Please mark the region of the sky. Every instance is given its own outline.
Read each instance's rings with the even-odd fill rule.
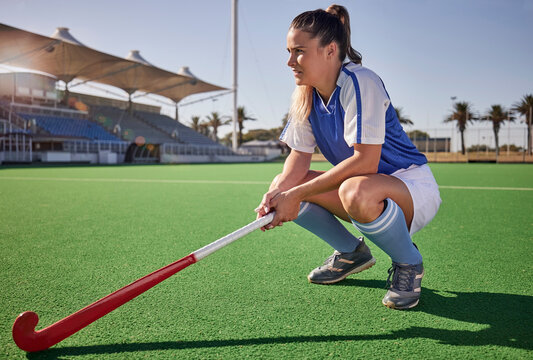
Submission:
[[[414,123],[411,129],[430,129],[451,128],[442,121],[451,112],[453,100],[470,102],[475,110],[483,115],[493,103],[510,107],[525,95],[533,92],[533,0],[354,0],[335,2],[347,7],[351,17],[352,46],[363,54],[363,65],[373,70],[383,79],[394,106],[399,106]],[[130,0],[67,0],[0,0],[0,22],[49,37],[57,27],[68,27],[72,35],[86,46],[124,58],[131,49],[139,50],[142,56],[156,66],[173,72],[186,65],[199,79],[228,88],[232,88],[231,13],[231,0],[154,0],[150,1]],[[257,120],[245,123],[245,129],[278,127],[289,107],[291,94],[294,89],[294,79],[287,65],[286,36],[290,21],[301,12],[329,6],[333,2],[318,0],[238,0],[238,27],[238,102]],[[195,114],[204,118],[213,111],[228,116],[232,115],[233,96],[228,95],[187,105],[188,102],[204,99],[216,93],[206,93],[188,97],[182,100],[179,110],[180,121],[187,124]],[[73,87],[71,91],[127,99],[126,93],[118,89],[95,84],[90,87],[84,86]],[[174,116],[174,109],[169,100],[151,95],[136,101],[162,106],[162,113]],[[231,125],[218,129],[222,135],[230,131]],[[0,63],[0,71],[7,69]]]

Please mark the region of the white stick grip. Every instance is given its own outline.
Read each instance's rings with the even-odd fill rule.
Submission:
[[[262,217],[235,231],[213,242],[197,250],[193,253],[197,261],[202,259],[225,246],[242,237],[262,227],[267,225],[272,222],[275,212],[272,212]]]

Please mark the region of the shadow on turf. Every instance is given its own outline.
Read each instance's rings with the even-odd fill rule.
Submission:
[[[97,345],[51,349],[38,353],[27,353],[28,359],[56,359],[67,356],[94,354],[105,354],[176,349],[211,348],[220,347],[299,343],[331,342],[348,341],[397,340],[409,338],[424,338],[436,340],[443,344],[462,346],[478,346],[491,345],[533,350],[533,342],[530,325],[533,318],[533,296],[480,292],[476,293],[456,292],[441,292],[431,289],[424,288],[420,305],[411,311],[417,311],[477,325],[488,325],[486,329],[469,331],[415,326],[381,335],[341,335],[273,337],[242,339],[191,341],[177,341],[119,344]],[[385,288],[385,281],[345,279],[341,286],[352,286],[376,288]]]

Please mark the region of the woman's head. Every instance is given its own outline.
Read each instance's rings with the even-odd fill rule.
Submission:
[[[323,47],[333,42],[337,43],[339,60],[343,62],[347,55],[354,63],[361,63],[362,58],[360,53],[351,48],[350,39],[351,32],[350,27],[349,14],[345,7],[338,5],[331,5],[325,10],[319,9],[312,11],[307,11],[297,16],[291,23],[290,29],[300,30],[309,34],[312,39],[317,38],[321,47]]]
[[[311,112],[313,87],[318,85],[331,65],[337,72],[334,79],[330,81],[335,85],[336,78],[339,68],[347,56],[352,61],[361,65],[362,55],[352,48],[350,42],[350,25],[348,12],[343,6],[331,5],[325,10],[320,9],[303,13],[299,15],[292,21],[287,39],[287,43],[290,54],[288,64],[293,70],[297,86],[293,94],[289,116],[292,121],[298,122],[305,121]],[[303,39],[306,45],[316,51],[312,54],[305,54],[305,50],[299,49],[299,39]],[[331,63],[332,56],[328,55],[333,51],[336,55],[335,64]]]

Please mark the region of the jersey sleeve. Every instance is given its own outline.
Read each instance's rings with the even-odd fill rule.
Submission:
[[[340,101],[345,113],[344,118],[345,127],[344,130],[344,137],[347,144],[351,146],[355,144],[383,144],[385,140],[386,111],[390,103],[390,100],[380,79],[374,73],[358,72],[350,75],[341,90]]]
[[[280,137],[280,141],[284,142],[292,149],[303,152],[309,153],[313,153],[315,149],[316,145],[316,141],[312,131],[312,127],[308,120],[300,122],[295,122],[297,121],[289,120],[282,133]]]

